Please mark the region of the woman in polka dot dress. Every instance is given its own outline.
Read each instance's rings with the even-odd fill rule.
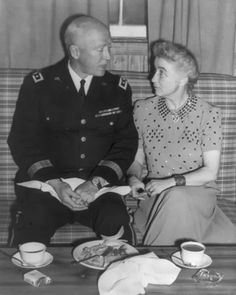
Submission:
[[[198,77],[198,68],[196,60],[189,50],[178,44],[163,41],[154,43],[153,49],[155,72],[152,81],[156,96],[135,102],[134,117],[139,136],[139,146],[135,160],[128,172],[129,183],[132,188],[133,197],[140,199],[139,206],[134,216],[134,221],[143,235],[143,241],[145,245],[170,245],[177,244],[186,239],[196,240],[205,243],[229,243],[236,242],[235,227],[217,205],[216,200],[217,187],[215,182],[219,168],[221,144],[221,115],[219,109],[196,97],[192,94],[191,90]],[[147,176],[143,179],[143,167],[147,167]]]

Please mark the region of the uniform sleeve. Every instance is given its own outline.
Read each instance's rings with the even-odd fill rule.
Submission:
[[[205,151],[216,150],[220,150],[221,148],[222,135],[221,120],[221,112],[219,108],[213,107],[210,106],[206,111],[204,114],[203,124],[202,143],[202,149],[205,153]]]
[[[138,142],[138,137],[133,118],[133,109],[131,95],[131,90],[129,85],[127,83],[127,88],[123,90],[118,88],[120,95],[121,105],[120,103],[121,112],[117,123],[116,124],[114,134],[114,140],[111,148],[109,152],[104,159],[100,161],[95,169],[92,174],[92,176],[100,176],[107,180],[109,183],[114,184],[119,183],[124,177],[128,169],[132,163],[134,159],[137,150]]]
[[[56,170],[53,166],[48,156],[47,149],[45,142],[45,133],[41,124],[39,111],[40,107],[39,102],[39,98],[36,94],[39,89],[39,83],[43,83],[43,81],[35,82],[32,75],[28,75],[25,79],[21,87],[14,114],[11,129],[8,138],[8,143],[14,160],[27,179],[35,179],[44,181],[50,179],[58,177],[58,174]],[[38,78],[42,78],[40,73]]]

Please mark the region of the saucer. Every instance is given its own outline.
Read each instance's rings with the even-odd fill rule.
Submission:
[[[209,266],[210,264],[211,266],[212,261],[211,257],[206,254],[204,254],[202,262],[199,266],[193,266],[185,265],[182,260],[181,258],[180,251],[173,253],[171,257],[172,261],[177,265],[184,268],[195,269],[204,268]]]
[[[50,253],[46,252],[45,253],[44,258],[41,263],[34,265],[30,265],[23,262],[22,260],[19,252],[18,252],[14,254],[11,259],[12,263],[19,267],[24,268],[30,268],[28,269],[39,268],[44,267],[48,265],[53,261],[53,257]],[[22,262],[22,263],[20,262],[21,260]]]

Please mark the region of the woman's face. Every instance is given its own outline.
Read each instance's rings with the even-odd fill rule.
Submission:
[[[156,57],[155,61],[154,63],[156,72],[155,73],[152,79],[153,86],[155,90],[156,95],[166,97],[171,97],[175,95],[180,89],[181,87],[185,86],[188,80],[186,74],[178,68],[177,64],[174,62],[168,61],[165,59]]]

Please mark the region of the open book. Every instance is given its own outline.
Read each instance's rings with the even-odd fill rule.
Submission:
[[[39,189],[44,192],[48,192],[54,197],[61,201],[53,187],[45,182],[43,182],[36,180],[32,180],[30,181],[22,182],[16,184],[22,186],[29,188]],[[130,193],[131,189],[129,186],[113,186],[111,187],[104,187],[98,191],[95,195],[95,199],[104,194],[108,192],[112,192],[121,195],[126,195]],[[70,185],[71,189],[74,190],[81,184],[86,181],[85,180],[78,178],[68,178],[66,179],[62,178],[62,181]]]

